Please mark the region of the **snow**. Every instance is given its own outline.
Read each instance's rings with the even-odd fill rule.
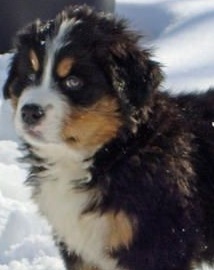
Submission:
[[[213,30],[214,20],[214,1],[205,0],[117,0],[116,12],[119,16],[123,16],[128,18],[131,24],[131,28],[136,29],[146,35],[142,44],[153,47],[155,52],[154,58],[162,63],[166,77],[163,87],[174,93],[185,91],[205,91],[214,84],[214,78],[213,74],[214,66],[214,52],[213,48],[214,40]],[[64,269],[57,250],[50,235],[50,228],[46,222],[37,212],[36,206],[30,201],[30,191],[23,183],[27,173],[27,167],[22,164],[18,163],[17,159],[21,154],[18,148],[18,141],[12,123],[12,111],[9,103],[4,101],[2,97],[2,91],[0,91],[0,210],[0,270],[64,270]],[[0,55],[0,89],[1,89],[7,74],[7,69],[12,55],[9,54]]]

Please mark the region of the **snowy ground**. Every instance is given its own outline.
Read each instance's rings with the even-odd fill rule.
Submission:
[[[129,18],[133,28],[143,32],[146,35],[145,40],[146,46],[151,45],[155,50],[156,59],[163,64],[166,77],[164,87],[175,93],[182,91],[204,91],[214,84],[214,78],[213,74],[214,66],[214,49],[213,51],[214,39],[213,29],[214,21],[214,1],[207,0],[117,0],[117,14],[122,15]],[[17,140],[11,123],[12,116],[11,109],[7,103],[2,103],[2,95],[0,92],[0,270],[64,270],[63,266],[51,239],[50,234],[50,229],[44,220],[39,217],[34,206],[29,199],[29,191],[23,184],[26,173],[26,168],[17,163],[16,158],[21,154],[17,149]],[[6,70],[10,55],[0,55],[0,89],[6,76]]]

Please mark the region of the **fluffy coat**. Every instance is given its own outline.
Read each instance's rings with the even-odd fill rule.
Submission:
[[[214,130],[212,122],[214,118],[214,93],[212,89],[203,94],[192,94],[173,97],[159,90],[163,77],[159,64],[152,60],[150,52],[138,45],[139,35],[129,30],[125,22],[103,14],[96,13],[84,5],[83,7],[71,7],[62,12],[54,21],[36,22],[22,30],[17,36],[16,51],[12,61],[8,78],[4,88],[5,98],[11,98],[15,113],[15,122],[18,133],[24,142],[25,160],[32,165],[27,182],[32,187],[34,200],[39,206],[41,213],[46,216],[53,228],[53,234],[68,270],[87,270],[91,269],[106,270],[190,270],[193,266],[202,261],[212,262],[214,253]],[[38,104],[41,111],[33,112],[25,109],[28,104]]]

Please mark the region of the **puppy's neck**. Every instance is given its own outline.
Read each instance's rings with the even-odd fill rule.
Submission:
[[[33,192],[33,197],[38,193],[42,184],[47,181],[60,181],[61,183],[65,183],[71,187],[69,188],[77,188],[80,186],[87,184],[91,181],[90,167],[92,166],[93,158],[85,159],[89,153],[77,153],[72,151],[68,148],[61,145],[47,145],[44,147],[34,147],[29,145],[25,145],[24,149],[24,156],[21,161],[30,164],[30,168],[28,177],[25,183],[29,186],[34,187]]]

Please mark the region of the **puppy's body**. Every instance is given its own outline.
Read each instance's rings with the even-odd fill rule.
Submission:
[[[15,122],[18,133],[25,143],[26,159],[32,166],[27,183],[32,186],[34,200],[52,225],[55,238],[68,270],[88,270],[92,269],[105,270],[189,270],[195,264],[204,260],[212,261],[214,250],[213,242],[214,238],[214,193],[213,116],[214,95],[212,90],[204,94],[172,97],[157,90],[162,78],[159,65],[151,60],[149,52],[138,47],[136,35],[128,30],[122,22],[101,14],[96,14],[86,7],[71,8],[59,15],[56,20],[44,23],[38,22],[29,26],[18,35],[17,49],[4,90],[5,97],[11,98],[15,111]]]

